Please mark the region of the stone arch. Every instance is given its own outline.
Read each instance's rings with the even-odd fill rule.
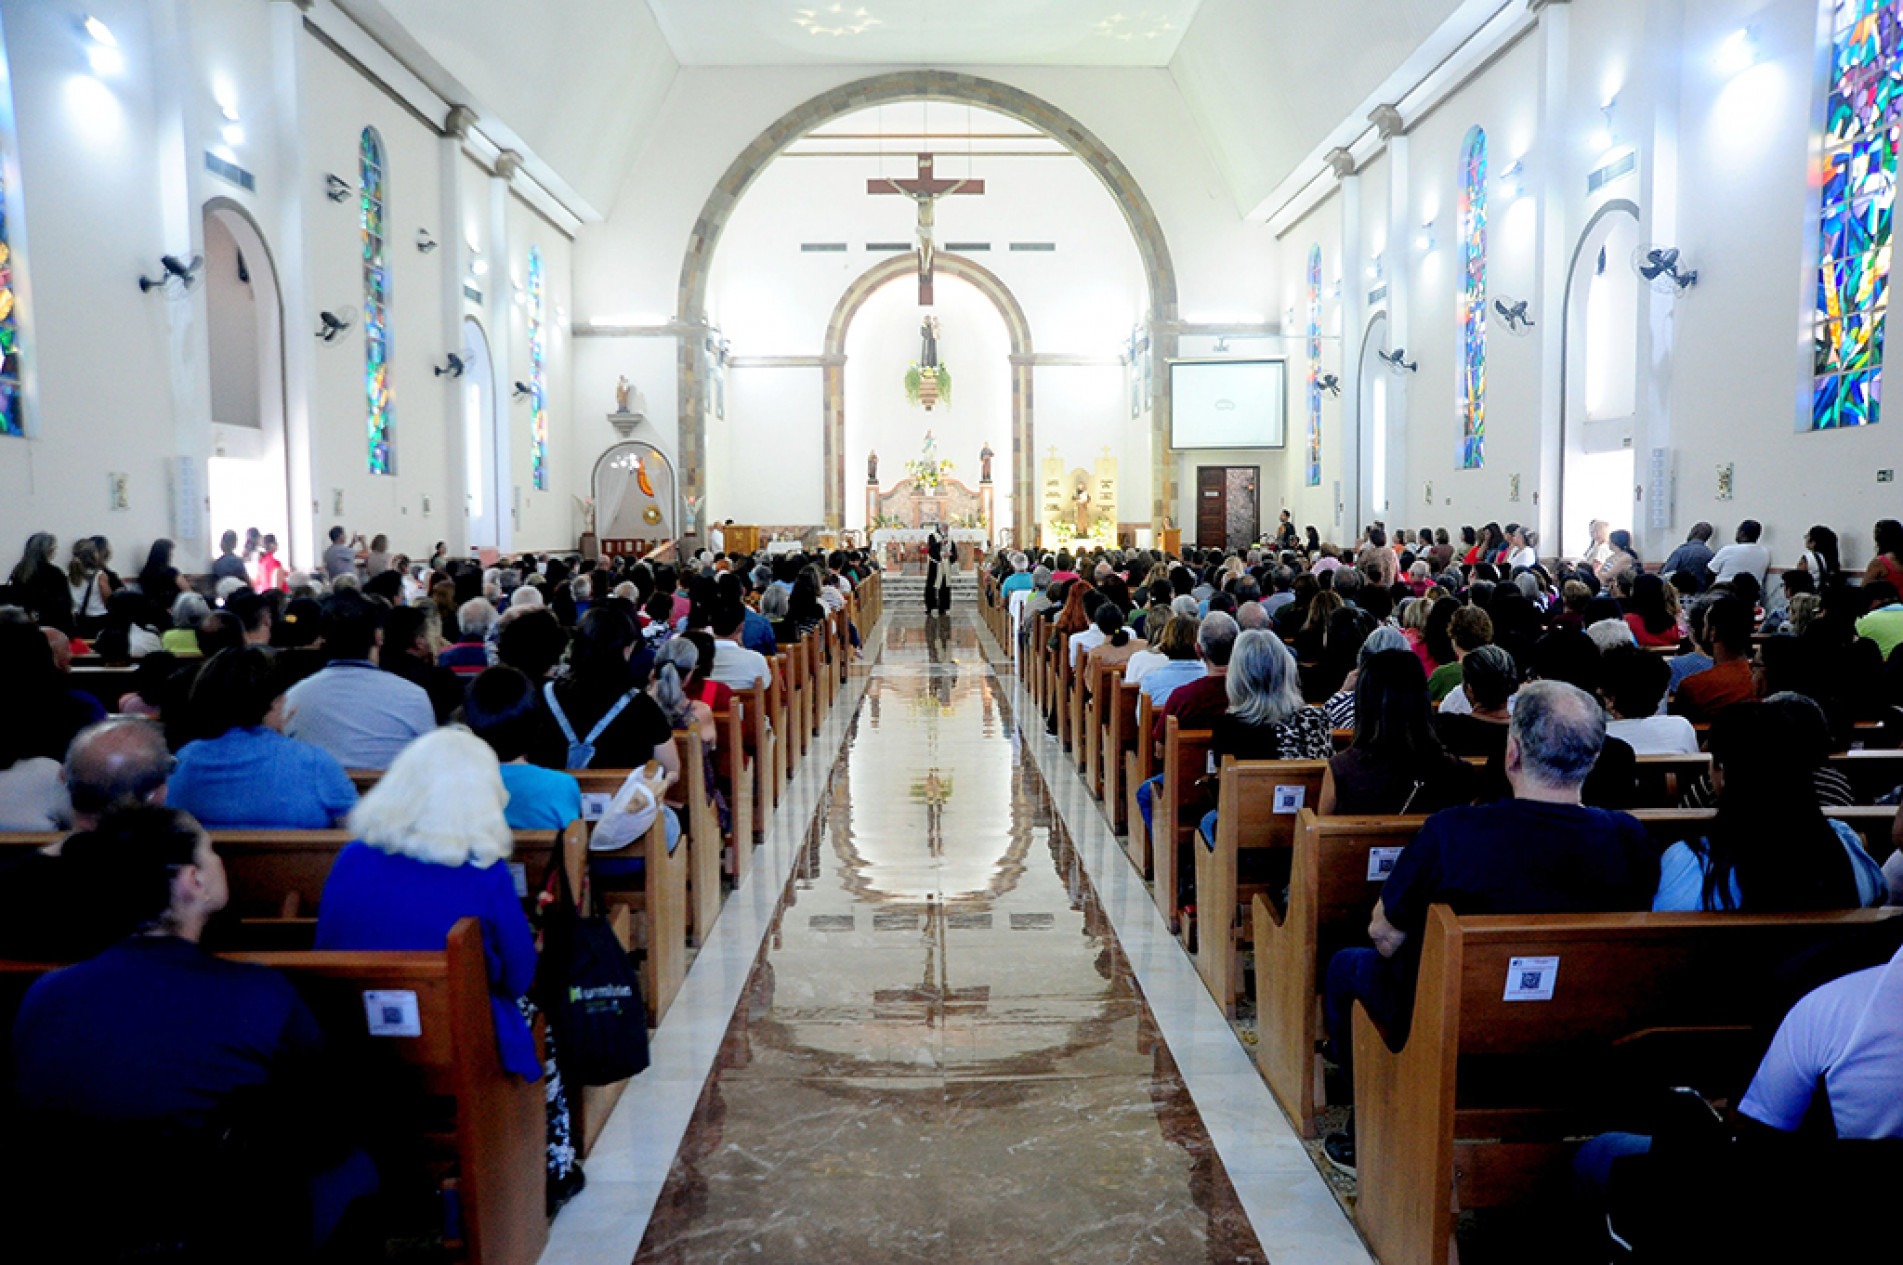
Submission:
[[[1160,220],[1143,191],[1122,161],[1078,120],[1046,101],[1012,85],[957,72],[921,69],[892,72],[840,85],[806,101],[777,119],[737,156],[711,190],[689,235],[677,291],[677,321],[690,327],[705,327],[712,262],[724,229],[745,192],[773,158],[801,136],[833,118],[884,103],[925,98],[963,102],[990,109],[1037,128],[1066,145],[1099,178],[1123,212],[1147,278],[1149,292],[1150,352],[1159,381],[1177,350],[1178,305],[1176,275]],[[689,334],[678,339],[677,362],[680,459],[688,497],[705,495],[706,419],[701,340]],[[1167,394],[1157,397],[1152,412],[1151,477],[1153,529],[1158,530],[1178,498],[1168,446],[1169,404]],[[1028,448],[1013,454],[1012,488],[1035,485],[1034,452]]]
[[[994,305],[1005,322],[1011,345],[1012,418],[1011,481],[1014,533],[1022,537],[1026,507],[1032,505],[1036,487],[1027,478],[1034,449],[1032,343],[1029,321],[1012,291],[993,273],[966,257],[941,252],[934,256],[934,271],[969,282]],[[846,334],[854,317],[875,292],[888,284],[917,274],[917,261],[912,254],[891,257],[861,273],[842,294],[828,322],[825,338],[825,424],[823,456],[827,481],[824,510],[828,527],[844,526],[847,489],[843,446],[845,431],[844,379]]]

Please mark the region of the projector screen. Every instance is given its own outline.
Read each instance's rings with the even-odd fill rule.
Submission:
[[[1171,449],[1229,449],[1284,448],[1285,441],[1286,361],[1266,360],[1176,361],[1169,364],[1171,411]]]

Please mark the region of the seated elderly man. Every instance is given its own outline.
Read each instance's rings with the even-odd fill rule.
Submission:
[[[441,651],[436,658],[438,666],[450,669],[459,676],[473,677],[489,666],[488,639],[498,619],[497,609],[487,598],[477,597],[464,602],[457,608],[456,617],[460,640]]]
[[[149,720],[120,718],[89,726],[73,738],[60,773],[70,805],[70,819],[75,835],[93,831],[109,808],[165,802],[173,759],[162,728]],[[59,861],[63,840],[41,849],[8,849],[17,854],[0,860],[0,958],[43,961],[70,960],[97,946],[85,943],[88,932],[73,916],[76,906],[61,895],[66,873]]]
[[[1430,905],[1445,904],[1459,915],[1642,911],[1650,908],[1659,873],[1658,856],[1639,821],[1624,813],[1584,807],[1581,792],[1604,744],[1606,719],[1600,704],[1583,690],[1560,681],[1536,681],[1521,689],[1511,722],[1504,765],[1514,798],[1489,804],[1448,809],[1431,816],[1397,859],[1373,910],[1369,932],[1374,948],[1341,949],[1329,962],[1323,1002],[1332,1055],[1347,1079],[1352,1073],[1352,1012],[1359,1000],[1392,1043],[1402,1039],[1410,1022],[1421,938]],[[1355,1153],[1353,1130],[1328,1137],[1325,1154],[1336,1167],[1353,1172]]]
[[[286,735],[322,747],[347,769],[384,769],[411,740],[436,728],[432,704],[424,688],[379,669],[376,659],[383,639],[383,612],[376,603],[356,592],[341,588],[323,602],[320,624],[329,664],[288,691]]]

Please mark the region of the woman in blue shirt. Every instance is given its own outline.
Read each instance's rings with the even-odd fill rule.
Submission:
[[[316,935],[318,950],[441,950],[454,923],[467,916],[481,921],[500,1056],[507,1070],[528,1080],[541,1079],[546,1069],[537,1055],[526,996],[535,978],[537,959],[534,937],[508,865],[514,840],[504,812],[507,795],[495,752],[465,728],[436,729],[410,743],[349,815],[347,826],[356,838],[338,856],[321,896]],[[580,1165],[569,1139],[566,1097],[555,1087],[549,1095],[549,1175],[551,1204],[581,1188]]]
[[[1879,905],[1888,897],[1884,874],[1848,825],[1823,815],[1812,779],[1828,748],[1828,729],[1820,708],[1806,697],[1782,693],[1762,703],[1741,703],[1725,709],[1712,724],[1710,744],[1718,806],[1711,828],[1703,837],[1673,844],[1661,857],[1660,884],[1652,907],[1656,911],[1788,912],[1841,910]]]
[[[221,651],[204,665],[190,691],[190,719],[198,738],[182,747],[168,787],[167,802],[192,814],[207,828],[325,829],[340,821],[358,801],[356,790],[337,759],[320,747],[288,737],[282,732],[287,720],[283,680],[270,652],[254,645]]]

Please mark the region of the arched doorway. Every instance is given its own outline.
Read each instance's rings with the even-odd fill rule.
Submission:
[[[679,535],[683,520],[680,483],[673,462],[661,450],[644,440],[628,440],[610,446],[594,463],[590,486],[596,514],[595,524],[599,544],[605,555],[642,551],[631,542],[644,541],[650,549]]]
[[[853,320],[876,291],[916,275],[916,263],[909,254],[883,261],[857,277],[842,295],[827,326],[825,348],[827,523],[835,527],[848,524],[848,469],[860,454],[846,451],[846,341]],[[968,283],[989,301],[1003,320],[1010,343],[1011,450],[1014,455],[1034,453],[1031,334],[1024,310],[998,276],[967,258],[942,253],[936,256],[934,268],[941,275]],[[1008,522],[1021,538],[1031,501],[1012,481],[1004,496],[1013,511]],[[885,458],[897,462],[912,454],[889,451]],[[888,467],[885,483],[896,481],[893,467]]]
[[[1589,522],[1602,518],[1615,529],[1626,528],[1643,545],[1642,526],[1635,521],[1635,455],[1633,447],[1637,407],[1639,327],[1644,291],[1630,262],[1640,242],[1639,208],[1628,200],[1614,200],[1599,209],[1585,229],[1572,258],[1567,281],[1563,337],[1564,352],[1560,498],[1557,512],[1561,552],[1575,557],[1589,547]]]
[[[461,382],[467,545],[473,548],[505,549],[509,543],[510,516],[504,511],[509,502],[505,487],[507,467],[493,361],[485,330],[474,317],[465,317],[463,333],[464,371]]]
[[[205,204],[202,225],[204,248],[203,290],[206,307],[211,438],[206,484],[212,540],[228,529],[243,535],[250,527],[278,537],[286,556],[301,556],[315,545],[301,539],[302,521],[291,518],[285,426],[284,352],[281,296],[274,261],[255,222],[238,203],[216,197]]]
[[[1158,216],[1131,172],[1086,126],[1052,104],[1010,85],[953,72],[909,69],[838,86],[785,113],[740,153],[711,190],[690,233],[680,276],[678,321],[694,328],[708,325],[708,292],[715,254],[728,221],[748,187],[781,151],[801,136],[832,119],[884,103],[924,99],[962,103],[989,109],[1030,125],[1061,141],[1096,175],[1120,207],[1143,266],[1149,292],[1150,354],[1155,379],[1166,380],[1165,365],[1177,354],[1177,289],[1174,269]],[[679,338],[677,366],[680,454],[687,497],[704,497],[708,416],[705,359],[699,338]],[[1151,523],[1157,526],[1173,514],[1178,495],[1169,449],[1169,401],[1161,392],[1151,411]],[[1015,505],[1034,503],[1037,454],[1029,448],[1012,452],[1010,480]]]
[[[1389,325],[1387,312],[1379,311],[1370,320],[1362,340],[1357,371],[1358,390],[1356,431],[1358,482],[1357,502],[1343,527],[1343,535],[1356,536],[1371,520],[1389,521],[1396,479],[1389,460],[1394,448],[1390,431],[1392,378],[1390,366],[1377,354],[1385,349]]]

